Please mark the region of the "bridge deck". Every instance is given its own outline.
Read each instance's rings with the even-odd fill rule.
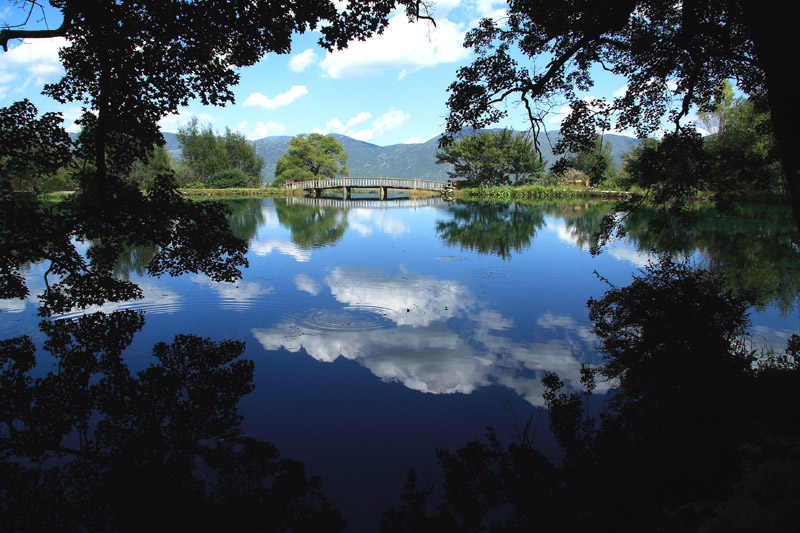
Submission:
[[[380,188],[403,189],[418,189],[444,191],[447,187],[449,182],[430,180],[415,179],[377,178],[365,178],[344,177],[338,178],[291,182],[286,182],[286,188],[292,190],[300,189],[309,190],[314,190],[349,187],[350,188]]]

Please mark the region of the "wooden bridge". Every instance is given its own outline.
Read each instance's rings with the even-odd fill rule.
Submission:
[[[454,186],[451,181],[442,181],[415,179],[403,179],[379,177],[374,178],[341,177],[337,178],[292,182],[288,182],[284,185],[290,190],[302,189],[310,192],[316,197],[320,197],[323,190],[341,188],[345,199],[350,197],[353,188],[379,189],[380,199],[386,199],[388,195],[388,189],[416,189],[436,191],[441,191],[443,195],[453,191]]]

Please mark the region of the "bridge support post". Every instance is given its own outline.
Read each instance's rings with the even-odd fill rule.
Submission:
[[[313,196],[317,198],[320,198],[322,195],[322,189],[320,188],[314,188],[313,191]]]
[[[351,191],[352,187],[346,186],[344,186],[343,189],[343,199],[347,199],[351,197]]]
[[[380,186],[379,188],[380,198],[382,200],[384,200],[388,198],[388,187],[384,186]]]

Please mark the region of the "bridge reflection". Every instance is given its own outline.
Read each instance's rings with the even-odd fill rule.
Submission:
[[[344,199],[309,197],[287,197],[286,200],[287,205],[297,205],[338,208],[345,209],[361,208],[374,209],[405,208],[433,207],[450,205],[452,202],[444,198],[398,199],[383,200],[373,199]]]

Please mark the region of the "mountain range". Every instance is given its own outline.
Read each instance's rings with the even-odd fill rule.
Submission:
[[[330,134],[340,142],[348,155],[348,166],[352,177],[375,177],[416,178],[443,181],[448,179],[449,165],[435,165],[435,155],[438,149],[439,135],[423,143],[380,146],[339,134]],[[262,175],[265,182],[272,182],[276,162],[287,150],[290,136],[272,136],[250,141],[258,155],[264,158],[265,166]],[[603,139],[610,144],[612,157],[619,167],[622,162],[622,156],[640,143],[638,139],[620,135],[606,134]],[[549,132],[538,135],[543,158],[548,165],[559,157],[553,155],[551,146],[555,144],[560,136],[557,132]],[[181,158],[181,147],[174,133],[164,133],[167,149],[174,161]]]

